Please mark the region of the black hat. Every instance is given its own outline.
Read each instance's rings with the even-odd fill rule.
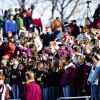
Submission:
[[[76,22],[76,20],[72,20],[72,22]]]

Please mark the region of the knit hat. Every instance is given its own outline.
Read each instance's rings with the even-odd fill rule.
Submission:
[[[51,26],[47,26],[45,27],[46,29],[50,28],[51,30]]]
[[[7,64],[6,60],[2,60],[1,63],[3,66],[6,66]]]
[[[62,57],[66,57],[66,53],[65,49],[61,48],[59,50],[59,55]]]
[[[70,46],[66,46],[68,47],[65,47],[66,52],[67,50],[67,55],[71,57],[72,57],[73,51],[71,47]]]
[[[8,11],[11,12],[13,11],[12,8],[9,8]]]
[[[20,28],[23,30],[26,30],[26,26],[24,26]]]
[[[49,48],[45,48],[44,51],[47,55],[48,54],[50,53],[50,49]]]
[[[35,10],[35,7],[33,3],[31,6],[32,11],[34,8]]]

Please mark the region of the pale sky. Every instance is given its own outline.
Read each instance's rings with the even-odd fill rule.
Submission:
[[[36,9],[37,13],[37,16],[41,16],[42,10],[43,12],[43,7],[46,6],[47,8],[45,11],[45,12],[41,18],[42,18],[42,21],[44,25],[48,25],[49,23],[49,19],[51,15],[51,6],[47,1],[45,4],[41,3],[37,5],[35,9]],[[13,12],[15,8],[20,6],[18,5],[17,0],[0,0],[0,5],[1,3],[0,9],[6,9],[13,8]],[[71,17],[70,20],[76,19],[74,20],[81,19],[83,18],[82,14],[83,15],[87,7],[87,3],[85,2],[88,0],[82,0],[84,3],[84,7],[81,12],[82,13],[79,13]],[[90,7],[92,15],[93,15],[94,12],[97,7],[98,3],[100,3],[100,0],[89,0],[93,2],[90,3]],[[57,18],[55,17],[60,17],[59,12],[58,14],[57,10],[54,17]],[[31,0],[29,0],[29,3],[30,5],[26,4],[26,8],[30,7],[31,4],[31,1],[30,3]],[[79,5],[79,10],[81,8]],[[14,3],[12,2],[10,1],[14,1]],[[69,14],[69,10],[68,8],[68,12]],[[79,22],[82,20],[77,21]],[[72,3],[71,5],[73,5]],[[71,8],[70,6],[69,8]]]

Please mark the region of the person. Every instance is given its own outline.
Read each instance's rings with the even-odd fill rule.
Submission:
[[[41,41],[37,33],[35,31],[33,34],[33,39],[39,53],[39,51],[41,51],[43,46]]]
[[[8,87],[4,84],[5,76],[4,75],[0,73],[0,91],[1,89],[0,94],[0,100],[8,100],[9,98],[9,91]]]
[[[34,81],[34,73],[30,71],[26,72],[25,76],[26,80],[26,84],[23,90],[22,99],[20,100],[42,100],[42,93],[40,88]]]
[[[96,14],[99,18],[100,14],[100,4],[98,4],[98,6],[94,13],[95,16]]]
[[[49,46],[49,42],[52,41],[53,41],[53,37],[52,33],[53,35],[51,28],[51,26],[47,26],[45,27],[46,31],[46,34],[44,34],[44,33],[40,35],[40,38],[43,39],[43,47],[48,46]]]
[[[12,13],[10,16],[9,14],[9,17],[7,21],[5,23],[5,31],[7,35],[9,30],[10,31],[14,34],[12,35],[16,35],[17,30],[17,26],[15,21],[13,19],[14,17]]]
[[[64,26],[62,22],[59,17],[55,17],[57,18],[52,22],[51,28],[52,26],[52,30],[53,32],[56,31],[56,27],[59,26],[61,26],[63,33],[65,31]]]
[[[98,54],[94,53],[93,56],[92,61],[93,59],[93,64],[95,65],[92,66],[90,74],[88,78],[88,84],[92,85],[91,86],[91,88],[92,100],[99,100],[99,94],[100,94],[99,90],[99,86],[98,82],[99,80],[100,74],[96,77],[94,79],[95,74],[99,74],[94,72],[100,68],[100,63],[99,59],[100,61],[100,56]],[[99,71],[99,73],[100,73],[100,72]]]
[[[75,86],[71,84],[75,84],[73,82],[73,76],[76,69],[76,68],[72,61],[72,57],[71,56],[67,56],[66,59],[66,67],[65,65],[64,70],[65,70],[62,76],[62,78],[60,84],[63,88],[63,91],[64,97],[71,97],[74,91],[71,90],[74,90],[73,86]],[[69,99],[68,98],[68,100],[69,100]]]
[[[71,33],[73,37],[74,36],[76,39],[77,35],[79,35],[80,31],[78,26],[77,25],[76,20],[73,20],[71,24],[69,25],[71,29]]]

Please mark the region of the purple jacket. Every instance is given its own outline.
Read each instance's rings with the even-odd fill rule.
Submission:
[[[65,86],[71,84],[73,81],[73,79],[76,68],[75,66],[71,66],[65,70],[62,77],[60,84],[61,86]]]
[[[21,54],[27,54],[29,57],[31,54],[31,53],[30,49],[23,50],[25,49],[21,48],[21,50],[20,48]]]
[[[91,66],[85,65],[84,70],[84,80],[83,87],[86,91],[88,89],[89,85],[87,83],[88,78],[91,70]]]

